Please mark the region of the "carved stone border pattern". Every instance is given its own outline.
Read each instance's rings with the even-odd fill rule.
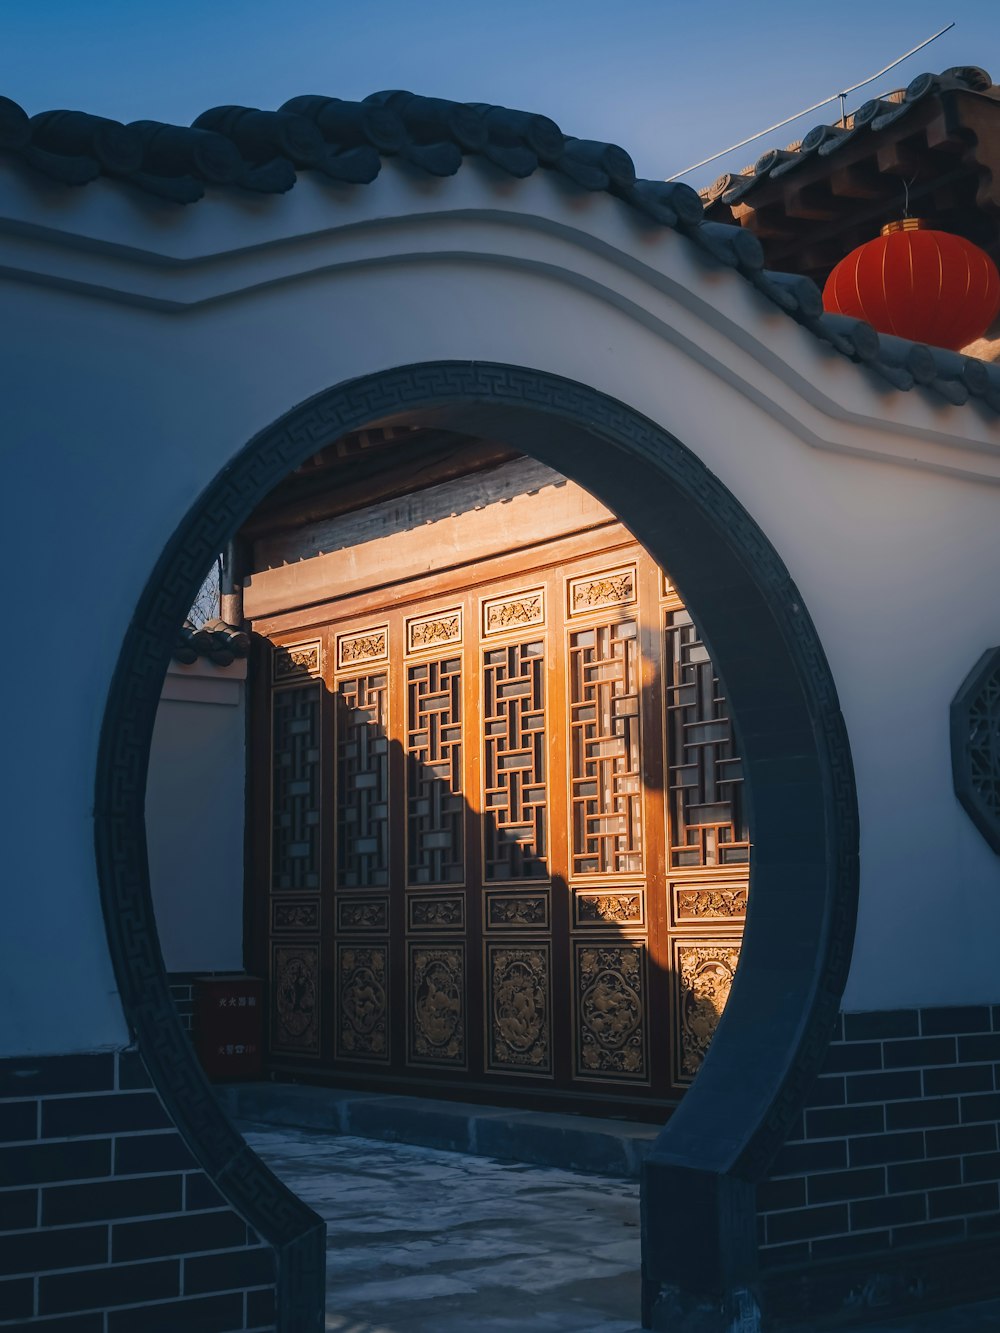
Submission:
[[[240,1137],[218,1106],[172,1006],[151,904],[144,822],[146,776],[155,714],[174,636],[214,558],[263,497],[296,466],[334,439],[396,414],[476,409],[499,428],[526,427],[518,436],[525,449],[587,484],[588,473],[568,441],[569,430],[601,446],[607,487],[593,474],[589,485],[629,523],[631,503],[615,489],[626,479],[640,503],[636,476],[658,475],[665,488],[709,524],[751,579],[776,631],[772,650],[788,668],[812,723],[812,758],[822,775],[823,834],[815,851],[826,867],[823,929],[814,940],[811,985],[801,995],[795,1039],[781,1044],[782,1071],[767,1108],[728,1163],[717,1167],[741,1197],[746,1191],[737,1178],[759,1180],[788,1130],[825,1053],[849,967],[857,906],[858,818],[853,766],[835,684],[814,626],[778,554],[738,501],[696,457],[660,427],[589,387],[535,370],[489,363],[425,363],[380,373],[321,392],[257,435],[202,493],[154,565],[123,642],[104,715],[95,784],[95,852],[109,948],[125,1013],[157,1089],[195,1156],[226,1197],[278,1252],[279,1324],[284,1333],[317,1333],[323,1322],[325,1271],[324,1224],[271,1174]],[[662,1172],[667,1172],[674,1125],[690,1122],[732,1058],[724,1023],[702,1075],[683,1105],[691,1114],[674,1117],[662,1136]],[[685,1255],[662,1244],[656,1216],[648,1223],[646,1302],[684,1270]],[[740,992],[754,993],[756,945],[750,932],[728,1016],[740,1007]],[[669,566],[671,557],[653,542],[653,556]],[[752,784],[754,748],[743,743]],[[706,1171],[689,1176],[692,1192]],[[725,673],[726,653],[713,652]],[[649,1173],[647,1191],[660,1178]],[[737,691],[729,681],[738,717]]]
[[[1000,647],[994,647],[983,654],[964,681],[951,705],[951,732],[953,779],[956,794],[963,807],[993,851],[1000,856]]]

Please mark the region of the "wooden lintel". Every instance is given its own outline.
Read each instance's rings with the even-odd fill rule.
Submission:
[[[913,137],[884,145],[877,150],[877,163],[879,171],[888,175],[910,178],[926,173],[928,169],[927,154]]]
[[[789,225],[789,221],[778,209],[770,208],[763,211],[751,210],[741,220],[742,225],[762,240],[793,240],[800,234],[800,229]]]
[[[784,211],[788,217],[805,220],[822,221],[834,220],[843,213],[843,208],[820,183],[788,190],[785,195]]]
[[[884,192],[884,186],[880,183],[877,171],[870,160],[839,168],[831,173],[829,180],[831,194],[837,197],[849,199],[878,199]]]

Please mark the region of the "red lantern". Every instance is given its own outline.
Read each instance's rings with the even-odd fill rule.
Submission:
[[[1000,273],[990,257],[979,247],[956,235],[928,228],[922,220],[909,218],[883,226],[882,235],[856,248],[834,267],[824,288],[823,299],[825,310],[862,319],[881,332],[940,347],[958,350],[984,334],[1000,311]]]

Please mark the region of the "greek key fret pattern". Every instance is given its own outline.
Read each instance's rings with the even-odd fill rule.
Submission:
[[[728,708],[710,658],[687,611],[666,612],[665,691],[671,835],[671,863],[676,867],[728,866],[748,863],[750,852],[749,832],[744,811],[742,761],[736,750]]]
[[[571,633],[569,658],[572,813],[572,869],[575,874],[633,873],[642,870],[641,787],[639,665],[636,621],[629,620],[598,625]]]
[[[272,695],[272,889],[277,890],[319,889],[320,686],[312,684],[307,686],[277,690]]]
[[[407,666],[407,731],[406,740],[408,808],[407,815],[408,880],[411,885],[463,882],[464,875],[464,804],[462,788],[462,763],[461,658],[456,656]]]
[[[544,648],[541,640],[487,650],[484,654],[483,726],[484,811],[483,824],[486,881],[547,877],[547,858],[544,687]]]
[[[339,888],[385,887],[388,883],[389,829],[389,791],[388,678],[384,670],[337,681],[337,883]]]

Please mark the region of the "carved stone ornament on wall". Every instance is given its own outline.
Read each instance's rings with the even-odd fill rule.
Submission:
[[[365,662],[386,660],[388,653],[388,626],[381,626],[357,633],[339,635],[337,642],[337,660],[339,669]]]
[[[414,1062],[463,1067],[465,1062],[464,969],[464,949],[460,946],[436,947],[410,945],[410,1059]]]
[[[387,950],[385,945],[370,946],[342,946],[338,949],[339,1005],[338,1053],[342,1058],[367,1060],[386,1061],[389,1055],[387,1029]]]
[[[321,669],[321,645],[319,641],[287,645],[275,644],[273,649],[272,664],[272,679],[275,684],[300,677],[320,675]]]
[[[679,1030],[679,1075],[682,1082],[694,1077],[703,1062],[729,996],[740,955],[740,946],[738,942],[719,944],[677,944],[675,957],[676,1011]]]
[[[508,597],[490,599],[482,602],[483,634],[496,634],[512,629],[542,623],[545,617],[544,606],[544,589],[538,589]]]
[[[961,686],[951,706],[951,731],[953,778],[956,793],[965,810],[994,852],[1000,855],[1000,646],[984,653]]]
[[[550,1065],[549,994],[549,963],[547,946],[512,947],[505,945],[492,945],[489,952],[489,1006],[491,1018],[491,1042],[490,1063],[492,1067],[523,1070],[539,1073],[547,1072]]]
[[[598,1076],[610,1079],[640,1079],[646,1076],[645,1035],[643,1029],[645,978],[645,948],[641,945],[587,945],[577,947],[577,988],[578,1002],[577,1033],[578,1071],[581,1076]]]
[[[628,604],[634,601],[636,596],[636,577],[635,568],[613,571],[589,578],[574,579],[570,581],[570,613],[573,614],[608,606]]]
[[[432,616],[412,619],[407,622],[407,641],[408,651],[413,652],[441,644],[456,643],[462,640],[462,615],[460,607],[437,613]]]
[[[314,945],[278,945],[273,948],[272,981],[274,1000],[274,1048],[299,1053],[317,1053],[319,1044],[318,1022],[319,948]]]

